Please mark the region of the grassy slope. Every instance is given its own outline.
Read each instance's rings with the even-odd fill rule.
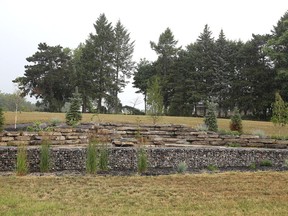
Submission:
[[[139,176],[121,177],[86,176],[80,177],[37,177],[33,176],[19,177],[12,176],[8,177],[0,176],[0,215],[122,215],[288,215],[288,173],[267,172],[243,173],[230,173],[186,175],[177,175],[150,177]]]
[[[89,114],[83,114],[83,122],[100,122],[98,121],[107,122],[117,122],[124,123],[122,122],[139,123],[137,122],[146,123],[152,123],[151,117],[147,116],[141,116],[123,115],[101,114],[97,115]],[[65,113],[54,113],[32,112],[23,112],[18,114],[18,123],[23,123],[39,121],[45,122],[55,118],[65,121]],[[253,133],[254,130],[259,129],[263,130],[267,135],[278,135],[278,128],[274,126],[271,122],[255,121],[243,121],[244,133]],[[192,127],[196,127],[198,125],[203,124],[203,118],[183,117],[172,117],[166,116],[161,119],[159,123],[170,124],[185,124]],[[4,113],[5,119],[5,124],[13,124],[15,113],[11,112]],[[229,129],[229,119],[218,119],[218,124],[220,129]],[[281,134],[284,135],[284,134],[288,135],[288,127],[281,128]]]

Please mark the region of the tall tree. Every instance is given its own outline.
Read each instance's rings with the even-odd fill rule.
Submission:
[[[95,93],[95,98],[97,101],[97,106],[98,112],[103,112],[103,105],[104,99],[108,98],[108,91],[112,88],[113,90],[114,67],[113,69],[115,47],[114,38],[113,26],[106,18],[105,14],[101,14],[94,25],[96,33],[94,34],[90,33],[88,40],[86,40],[86,47],[84,55],[85,62],[84,63],[86,71],[91,74],[91,78],[93,82],[92,88]]]
[[[264,50],[265,50],[270,57],[276,70],[276,79],[278,82],[278,89],[281,95],[283,95],[284,100],[288,101],[288,94],[287,96],[288,88],[288,10],[280,19],[277,24],[272,31],[272,35],[270,39],[268,41]]]
[[[127,83],[127,78],[130,78],[132,74],[134,67],[135,64],[132,59],[134,50],[134,41],[130,41],[130,34],[125,28],[119,20],[116,25],[114,29],[115,37],[115,44],[114,65],[115,69],[114,80],[114,86],[115,86],[112,93],[113,99],[116,106],[115,108],[114,106],[115,112],[119,112],[119,107],[117,107],[117,104],[119,104],[118,99],[118,93],[121,92],[126,85]]]
[[[38,46],[38,51],[30,57],[26,59],[30,64],[25,66],[25,73],[23,77],[16,78],[13,82],[18,84],[19,88],[22,92],[22,96],[30,95],[43,100],[43,104],[47,106],[49,111],[56,112],[60,112],[62,107],[67,100],[71,95],[71,89],[73,89],[72,83],[73,75],[70,62],[71,58],[71,53],[69,49],[63,49],[60,45],[56,46],[49,46],[45,43],[40,43]]]
[[[145,112],[146,114],[147,106],[147,93],[148,85],[150,78],[156,75],[156,70],[154,65],[153,67],[153,63],[148,61],[147,59],[140,59],[140,62],[137,64],[136,69],[134,73],[133,83],[133,87],[140,89],[135,93],[142,93],[144,96]]]
[[[168,28],[160,35],[157,45],[156,43],[151,41],[150,44],[151,48],[157,53],[158,57],[157,63],[158,67],[158,74],[161,78],[161,82],[163,98],[164,110],[165,114],[167,114],[170,101],[169,102],[170,99],[173,87],[171,84],[171,74],[173,73],[172,69],[173,65],[178,53],[181,49],[181,47],[177,47],[177,45],[178,41],[174,39],[174,36],[170,28]]]

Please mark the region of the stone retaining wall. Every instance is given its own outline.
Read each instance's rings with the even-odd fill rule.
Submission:
[[[165,169],[166,168],[176,168],[180,162],[186,162],[189,168],[198,169],[204,168],[210,165],[214,165],[220,168],[247,167],[254,163],[259,164],[265,160],[270,160],[273,167],[282,167],[288,159],[288,150],[270,149],[238,148],[213,147],[201,148],[197,147],[191,148],[157,148],[146,148],[148,159],[149,168]],[[51,171],[85,171],[86,157],[87,151],[86,147],[75,147],[71,148],[65,147],[54,147],[50,149],[51,167]],[[137,154],[138,148],[120,148],[114,147],[108,149],[109,154],[108,158],[110,170],[137,170]],[[16,166],[17,151],[17,147],[0,147],[0,171],[14,171]],[[40,162],[39,147],[28,147],[27,153],[28,151],[29,171],[32,172],[38,172]]]
[[[4,132],[0,133],[0,146],[36,145],[40,145],[43,140],[48,140],[53,145],[87,145],[92,138],[96,138],[102,142],[106,142],[111,143],[115,146],[124,147],[131,147],[136,146],[141,143],[150,146],[180,147],[199,146],[207,145],[216,146],[237,145],[243,147],[273,148],[282,149],[287,149],[288,145],[288,140],[277,140],[268,138],[264,139],[254,135],[243,135],[239,136],[225,135],[220,135],[212,132],[198,131],[192,128],[187,127],[183,125],[144,125],[122,124],[100,123],[102,124],[83,124],[75,128],[59,127],[54,128],[53,131],[27,132]]]

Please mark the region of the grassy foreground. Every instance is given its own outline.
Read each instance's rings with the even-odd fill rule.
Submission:
[[[152,123],[151,117],[147,116],[125,115],[101,114],[97,115],[89,114],[83,114],[82,122],[102,122],[125,123]],[[37,121],[48,122],[55,118],[65,122],[65,113],[29,112],[22,112],[17,114],[18,123],[29,123]],[[264,131],[266,135],[279,135],[279,128],[275,127],[271,122],[257,121],[251,121],[243,120],[243,124],[244,132],[250,134],[254,131],[259,129]],[[203,118],[187,117],[177,117],[165,116],[160,119],[159,124],[186,124],[186,125],[194,128],[203,123]],[[11,112],[4,112],[5,120],[5,124],[14,124],[15,113]],[[230,119],[218,119],[218,125],[220,129],[228,130]],[[288,126],[281,128],[281,135],[288,135]]]
[[[288,172],[267,172],[245,173],[231,172],[230,173],[183,175],[176,175],[149,177],[139,176],[107,176],[58,177],[52,176],[45,177],[27,176],[23,177],[5,176],[0,176],[0,215],[146,215],[243,215],[288,215]]]

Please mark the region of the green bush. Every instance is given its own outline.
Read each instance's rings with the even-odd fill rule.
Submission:
[[[87,148],[87,152],[86,165],[86,169],[87,173],[94,174],[92,173],[96,173],[97,169],[97,165],[96,150],[96,144],[94,142],[90,142]]]
[[[211,103],[208,106],[207,114],[206,115],[204,119],[205,126],[206,124],[207,126],[209,131],[213,131],[216,132],[218,131],[218,127],[217,120],[215,113],[215,105]]]
[[[138,152],[138,164],[137,162],[138,168],[138,173],[140,173],[140,174],[145,172],[147,169],[148,164],[147,161],[147,154],[145,150],[146,149],[140,148]]]
[[[252,163],[249,165],[249,169],[254,170],[256,170],[256,163]]]
[[[20,176],[26,175],[28,172],[27,154],[27,147],[25,146],[18,146],[17,153],[16,171],[16,174]]]
[[[259,138],[266,138],[267,137],[264,131],[260,129],[257,129],[253,131],[252,134],[255,135],[259,136]]]
[[[237,131],[241,134],[243,133],[243,129],[241,116],[238,109],[234,109],[234,113],[231,117],[230,126],[230,130],[233,131]]]
[[[184,162],[180,162],[177,166],[177,172],[180,173],[185,173],[186,172],[188,167],[186,163]]]
[[[50,156],[49,152],[50,146],[49,142],[45,140],[45,141],[42,142],[40,152],[40,172],[44,173],[45,172],[49,172],[50,166]]]
[[[218,169],[218,167],[214,165],[211,164],[207,166],[207,169],[212,172],[219,170]]]
[[[271,160],[265,159],[267,160],[264,160],[260,162],[260,166],[272,167],[271,166],[273,165]]]
[[[3,111],[1,107],[0,108],[0,132],[3,131],[4,127],[4,122],[5,120]]]

